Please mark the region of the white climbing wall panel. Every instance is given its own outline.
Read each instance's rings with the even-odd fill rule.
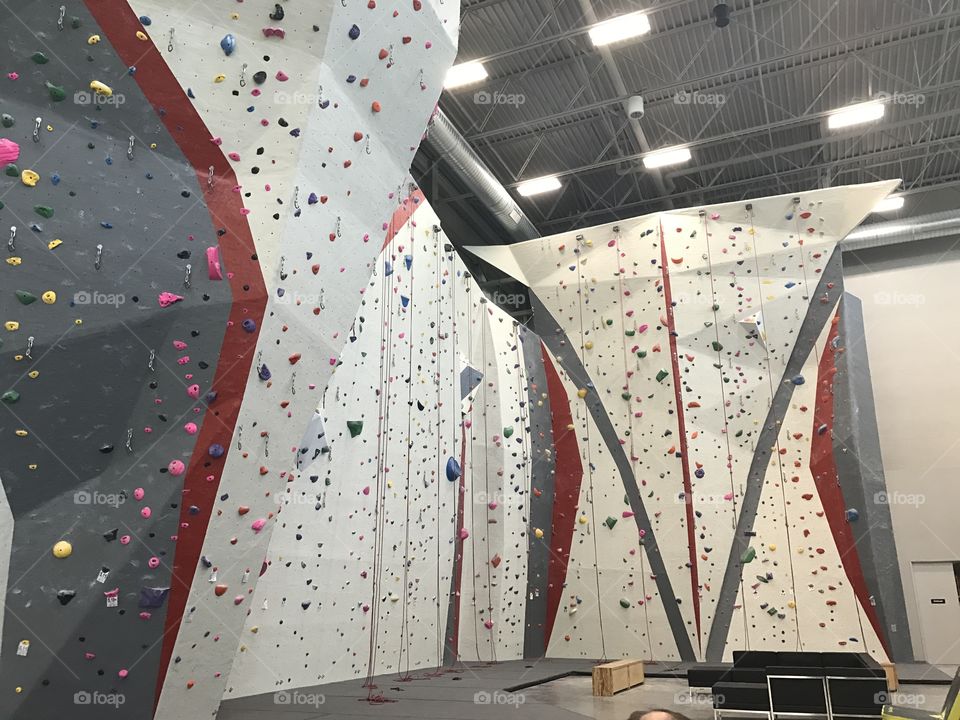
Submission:
[[[196,109],[235,167],[264,277],[270,296],[237,428],[220,485],[220,501],[211,520],[202,552],[213,567],[199,566],[158,707],[157,718],[203,717],[213,713],[223,692],[277,515],[276,496],[298,478],[295,453],[345,343],[398,199],[408,193],[406,173],[455,54],[459,2],[382,0],[371,5],[330,3],[192,3],[184,2],[132,2],[135,12],[152,17],[151,36],[182,86],[196,98]],[[245,78],[243,91],[218,81],[219,75]],[[229,54],[222,49],[221,39],[232,34],[236,48]],[[281,6],[283,19],[269,17]]]
[[[838,301],[833,282],[817,288],[837,243],[896,185],[893,181],[648,216],[508,246],[468,249],[531,287],[563,331],[558,365],[564,365],[563,353],[575,353],[590,381],[561,372],[571,404],[584,475],[564,594],[547,654],[590,657],[631,655],[676,660],[687,646],[690,659],[704,659],[719,608],[728,619],[730,633],[721,630],[727,657],[732,648],[868,650],[883,658],[883,650],[846,577],[809,465],[818,354],[806,346],[830,328],[826,312]],[[771,455],[777,474],[766,473],[755,516],[742,517],[751,464],[775,397],[783,382],[797,385],[792,405],[774,421],[781,432],[763,436],[778,448]],[[760,563],[744,565],[742,587],[723,591],[724,578],[739,568],[727,566],[739,521],[744,521]],[[656,598],[656,576],[637,534],[655,538],[673,597]],[[818,323],[800,351],[810,354],[799,378],[784,376],[809,313]],[[639,527],[625,495],[623,482],[636,483],[649,525]],[[598,399],[613,428],[603,432],[586,407]],[[623,452],[634,477],[623,477],[608,456]],[[680,609],[679,622],[663,611],[672,603]]]
[[[383,674],[402,676],[442,665],[460,529],[457,523],[459,484],[446,476],[447,459],[459,458],[466,431],[464,548],[459,645],[462,659],[518,658],[522,653],[526,546],[523,510],[529,485],[523,449],[528,441],[521,418],[526,392],[513,321],[484,297],[446,241],[430,205],[420,199],[412,218],[400,227],[379,258],[321,404],[325,448],[274,497],[279,513],[266,555],[266,570],[253,598],[227,688],[227,698]],[[484,374],[468,401],[461,403],[460,373],[466,365]],[[496,568],[486,559],[500,556]]]

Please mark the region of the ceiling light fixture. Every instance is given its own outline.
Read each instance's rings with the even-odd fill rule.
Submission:
[[[905,201],[904,196],[890,196],[878,202],[871,212],[876,213],[887,213],[896,211],[902,209]]]
[[[827,118],[828,129],[840,129],[877,120],[883,117],[886,108],[884,103],[880,101],[871,101],[848,106],[837,110],[829,114]]]
[[[444,83],[444,89],[451,89],[482,81],[488,77],[488,72],[482,63],[478,61],[472,61],[455,65],[448,70]]]
[[[646,168],[653,169],[680,164],[689,161],[692,157],[690,150],[685,147],[672,147],[653,152],[643,157],[643,162]]]
[[[561,184],[555,176],[547,176],[526,181],[518,185],[516,189],[520,195],[526,197],[556,190],[561,188]]]
[[[589,29],[589,35],[595,46],[602,46],[639,36],[650,32],[651,28],[648,16],[641,11],[614,17],[599,23]]]

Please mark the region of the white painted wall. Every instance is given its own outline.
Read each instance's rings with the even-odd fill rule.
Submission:
[[[922,561],[960,561],[960,531],[956,517],[960,502],[960,401],[960,336],[956,302],[957,280],[960,273],[960,249],[955,248],[956,238],[845,255],[845,287],[861,298],[883,463],[915,656],[935,663],[938,658],[927,658],[923,646],[911,569],[912,563]]]

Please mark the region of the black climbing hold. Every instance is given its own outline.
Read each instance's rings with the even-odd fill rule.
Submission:
[[[283,9],[280,4],[275,4],[274,12],[270,13],[269,17],[273,20],[278,21],[282,20],[285,14]]]

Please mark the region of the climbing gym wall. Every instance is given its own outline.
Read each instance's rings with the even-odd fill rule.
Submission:
[[[169,718],[212,716],[223,693],[278,513],[276,499],[302,470],[300,445],[312,425],[394,215],[407,194],[406,173],[455,54],[459,3],[439,0],[381,0],[364,4],[65,1],[62,6],[31,3],[0,10],[3,27],[23,27],[3,47],[0,152],[4,167],[0,212],[9,230],[0,303],[3,327],[0,432],[0,553],[6,591],[0,650],[0,691],[11,716],[102,717],[104,704],[123,705],[126,715]]]
[[[418,190],[402,203],[346,340],[310,431],[300,470],[275,497],[276,523],[227,687],[227,698],[384,674],[408,679],[413,671],[441,667],[448,647],[465,660],[515,659],[522,655],[523,575],[526,561],[525,518],[527,442],[523,419],[527,393],[514,321],[484,297],[440,229],[439,221]]]
[[[886,182],[649,216],[510,246],[468,249],[532,288],[536,325],[544,343],[551,411],[556,485],[560,485],[561,451],[576,468],[555,495],[550,555],[566,561],[566,570],[538,580],[540,590],[562,597],[547,606],[545,644],[547,655],[591,657],[638,655],[658,659],[721,660],[740,648],[868,651],[885,659],[889,628],[880,625],[878,579],[859,562],[856,526],[861,512],[846,503],[833,438],[834,403],[846,402],[833,386],[844,335],[838,307],[843,290],[837,244],[896,183]]]

